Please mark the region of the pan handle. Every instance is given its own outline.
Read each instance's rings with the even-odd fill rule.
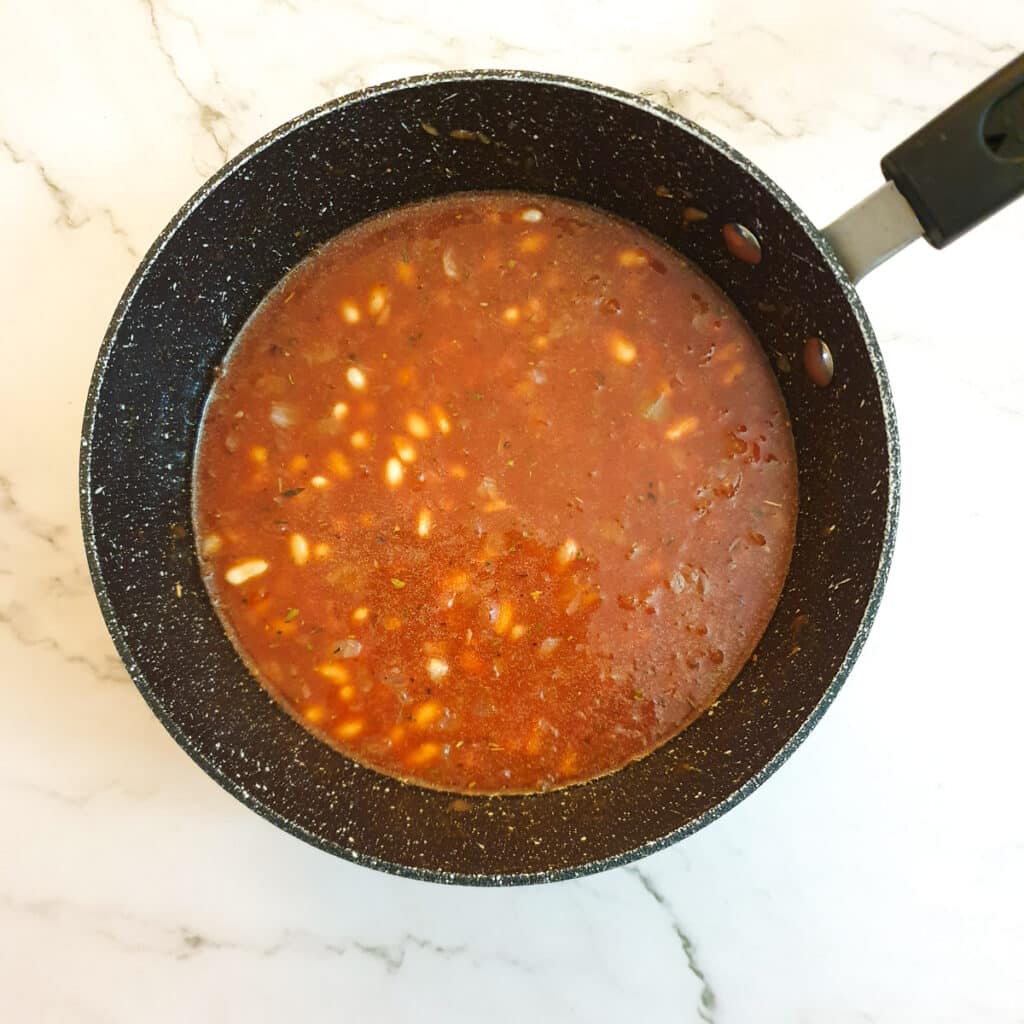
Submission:
[[[892,150],[880,163],[888,183],[823,230],[851,279],[856,281],[922,234],[935,247],[940,249],[1024,193],[1024,54],[1020,55]]]

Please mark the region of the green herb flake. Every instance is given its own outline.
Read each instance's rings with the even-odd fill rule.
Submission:
[[[293,621],[299,616],[299,610],[294,607],[289,607],[284,616],[284,622],[288,623]]]
[[[468,396],[473,399],[479,401],[483,399],[483,393],[478,391],[468,391]]]
[[[391,577],[391,583],[394,588],[400,590],[406,587],[407,583],[399,578]]]

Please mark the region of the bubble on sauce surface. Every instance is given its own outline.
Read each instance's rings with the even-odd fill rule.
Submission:
[[[803,363],[805,371],[812,382],[819,387],[827,387],[832,381],[834,374],[834,358],[828,345],[819,338],[812,337],[805,341],[803,349]]]
[[[722,232],[726,247],[732,256],[750,265],[756,265],[760,263],[762,258],[762,248],[759,240],[750,229],[739,223],[732,222],[724,225]]]

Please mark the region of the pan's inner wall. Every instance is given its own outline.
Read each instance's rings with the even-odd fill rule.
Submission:
[[[184,747],[258,809],[332,852],[443,875],[544,875],[623,855],[690,826],[763,769],[825,696],[858,632],[878,570],[887,514],[890,468],[882,397],[854,311],[821,255],[785,206],[732,158],[667,118],[608,95],[526,76],[434,81],[377,93],[328,109],[277,136],[242,162],[172,230],[143,273],[118,325],[97,383],[85,491],[95,537],[92,551],[111,616],[140,686]],[[313,248],[345,228],[385,208],[448,192],[501,187],[546,192],[592,203],[639,223],[693,259],[732,298],[769,350],[793,419],[800,471],[800,519],[791,572],[779,608],[755,656],[716,707],[664,748],[630,768],[586,785],[539,796],[453,803],[451,796],[397,783],[354,764],[315,739],[281,711],[244,669],[209,605],[194,556],[189,505],[191,466],[202,408],[217,363],[262,296]],[[813,386],[801,369],[801,346],[809,335],[826,339],[836,357],[836,379],[828,390]],[[728,255],[720,229],[729,221],[741,221],[762,240],[763,262],[753,267]],[[684,219],[685,206],[708,213],[702,221]]]

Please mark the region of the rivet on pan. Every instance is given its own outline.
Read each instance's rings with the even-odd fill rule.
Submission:
[[[760,264],[762,257],[762,252],[759,240],[750,230],[740,223],[727,223],[722,230],[726,246],[731,255],[744,262],[753,265]]]
[[[812,382],[816,385],[823,388],[828,386],[832,381],[834,373],[834,360],[830,349],[826,343],[819,339],[812,337],[805,341],[803,349],[803,363],[805,371]]]

